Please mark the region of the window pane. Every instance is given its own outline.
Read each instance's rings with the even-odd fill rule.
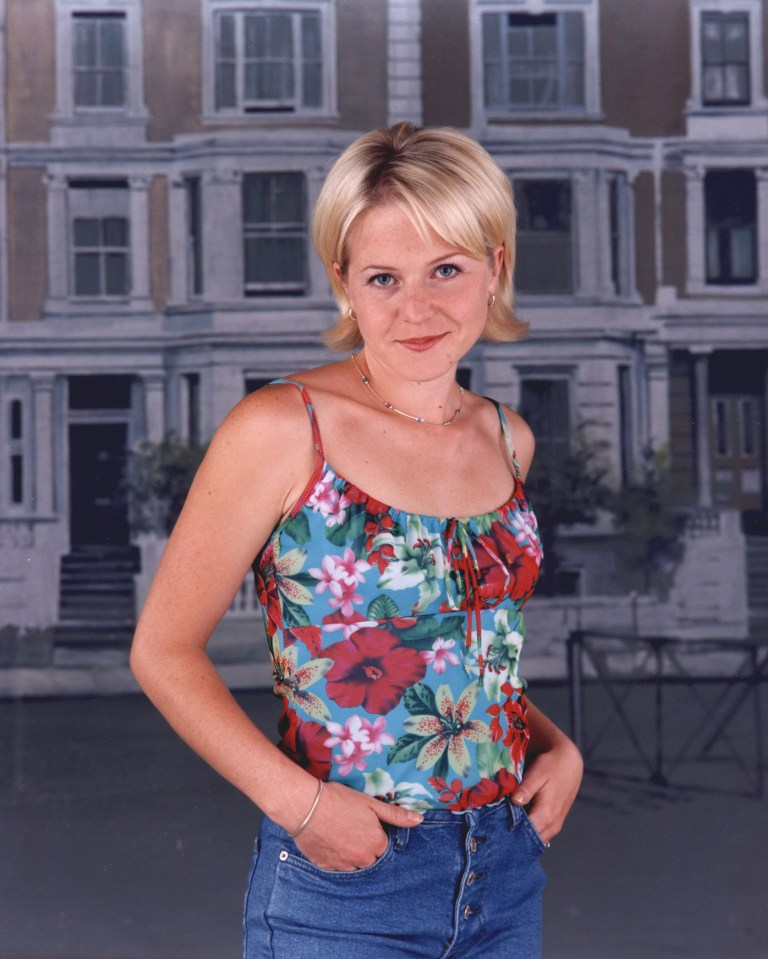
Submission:
[[[748,21],[746,16],[736,15],[728,18],[724,32],[724,54],[727,62],[746,62],[748,58]]]
[[[119,217],[108,217],[103,220],[104,240],[105,247],[125,247],[128,243],[128,222],[125,218]]]
[[[573,286],[570,197],[570,184],[566,181],[553,180],[529,181],[515,181],[514,190],[518,213],[518,256],[515,273],[515,283],[518,290],[525,293],[552,294],[571,292]]]
[[[303,242],[301,238],[287,237],[265,238],[247,238],[245,246],[246,256],[246,282],[253,285],[272,286],[286,285],[293,286],[303,284]]]
[[[310,108],[319,108],[322,104],[322,68],[320,63],[314,64],[305,64],[303,74],[302,101],[303,106]]]
[[[732,277],[736,280],[751,281],[755,276],[754,241],[754,230],[750,227],[734,227],[730,232],[730,258]]]
[[[90,18],[75,17],[73,23],[73,40],[74,44],[73,59],[75,67],[93,68],[97,62],[96,21]]]
[[[23,462],[21,454],[15,454],[10,457],[11,473],[11,501],[15,504],[19,504],[23,502]]]
[[[321,56],[320,18],[318,14],[304,13],[301,18],[302,51],[304,60],[319,61]]]
[[[740,406],[741,424],[741,453],[745,456],[751,456],[755,454],[756,450],[756,430],[757,420],[755,406],[754,402],[750,399],[743,399]]]
[[[562,461],[569,451],[570,422],[568,381],[564,379],[524,379],[521,385],[521,413],[529,423],[537,438],[536,470],[546,469],[554,463]]]
[[[243,185],[244,220],[246,224],[251,224],[267,222],[271,219],[269,198],[271,179],[269,175],[255,174],[248,174],[244,177]]]
[[[703,98],[705,102],[714,103],[723,101],[725,96],[723,71],[721,66],[711,66],[706,68],[703,73]]]
[[[236,106],[236,75],[235,64],[231,63],[218,63],[216,70],[216,108],[231,108]]]
[[[283,174],[274,177],[274,218],[276,222],[290,223],[303,222],[303,180],[300,174]]]
[[[89,219],[79,218],[74,220],[74,240],[75,246],[84,247],[89,247],[98,246],[100,241],[99,219]]]
[[[235,24],[235,16],[227,14],[220,14],[217,19],[218,30],[217,45],[217,56],[229,59],[234,59],[236,55]]]
[[[721,51],[722,47],[720,19],[718,15],[704,15],[702,18],[702,56],[705,64],[712,64],[721,62]]]
[[[79,296],[99,295],[101,291],[99,260],[99,255],[95,253],[78,253],[75,257],[75,294]]]
[[[20,400],[13,400],[10,405],[10,437],[17,440],[22,438],[23,432],[23,417],[22,404]]]
[[[122,71],[105,71],[101,73],[102,81],[102,88],[101,105],[106,106],[121,106],[125,103],[124,84],[124,76]]]
[[[74,83],[74,96],[76,106],[87,107],[98,105],[98,86],[97,75],[94,73],[87,73],[79,72],[75,74]]]
[[[128,285],[127,256],[122,253],[110,253],[105,255],[105,291],[107,295],[116,296],[128,295]]]
[[[501,14],[485,13],[482,17],[483,47],[483,51],[484,57],[487,61],[491,59],[498,60],[501,58]]]
[[[746,67],[742,65],[729,65],[724,68],[724,79],[725,91],[724,98],[732,102],[746,102],[748,99],[748,73]]]
[[[123,42],[124,30],[124,23],[122,18],[116,17],[110,17],[101,21],[100,41],[101,39],[100,62],[101,66],[107,66],[113,69],[120,68],[124,65],[124,46]]]

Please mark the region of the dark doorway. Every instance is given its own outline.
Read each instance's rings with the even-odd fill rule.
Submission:
[[[69,429],[70,477],[70,520],[72,548],[90,545],[124,546],[130,543],[126,501],[121,489],[126,458],[128,425],[124,423],[101,423],[97,424],[71,424]]]

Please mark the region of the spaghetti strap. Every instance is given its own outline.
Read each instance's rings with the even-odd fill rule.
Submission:
[[[491,399],[498,413],[505,441],[514,469],[516,478],[522,479],[522,476],[515,449],[512,441],[508,422],[502,406],[498,401]]]
[[[322,468],[325,462],[325,456],[320,431],[315,410],[310,396],[304,385],[297,381],[286,378],[276,378],[267,385],[275,385],[286,384],[294,386],[299,390],[306,409],[311,425],[314,443],[317,454],[317,468]]]

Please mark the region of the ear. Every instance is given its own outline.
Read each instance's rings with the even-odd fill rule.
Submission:
[[[494,294],[504,261],[505,251],[505,244],[500,244],[492,253],[490,259],[490,263],[492,271],[492,282],[488,289],[489,294]]]

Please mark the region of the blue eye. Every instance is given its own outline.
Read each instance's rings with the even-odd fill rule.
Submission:
[[[384,287],[391,285],[393,278],[391,274],[381,273],[382,274],[377,274],[371,277],[368,282],[373,285]]]
[[[436,269],[436,274],[441,278],[449,278],[454,276],[460,272],[459,268],[455,265],[450,263],[445,263],[439,265]]]

